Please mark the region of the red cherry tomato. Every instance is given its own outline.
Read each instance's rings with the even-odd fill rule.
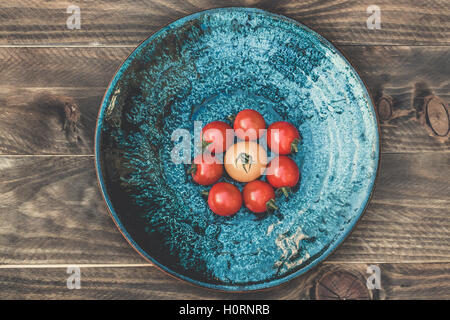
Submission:
[[[282,120],[277,122],[273,123],[268,127],[267,134],[267,145],[272,151],[277,153],[281,155],[286,155],[292,152],[298,152],[297,145],[300,141],[300,135],[297,129],[291,124]]]
[[[201,137],[203,146],[204,146],[212,153],[222,153],[226,151],[231,144],[233,144],[233,135],[231,126],[226,123],[222,121],[214,121],[209,123],[202,129],[202,133]],[[226,137],[228,133],[229,137]]]
[[[299,179],[300,175],[298,167],[294,161],[288,157],[283,155],[275,158],[270,162],[267,168],[266,172],[268,181],[273,187],[277,188],[292,187],[296,185]],[[281,190],[286,194],[286,189]]]
[[[243,197],[245,205],[249,210],[255,213],[262,213],[267,211],[270,209],[276,209],[274,201],[275,197],[275,193],[271,185],[265,182],[259,180],[255,180],[246,184],[243,190]]]
[[[237,187],[232,184],[224,182],[221,182],[214,185],[209,192],[208,197],[208,204],[211,210],[215,213],[222,216],[230,216],[236,213],[241,208],[242,204],[242,197],[241,193]]]
[[[262,134],[261,130],[265,129],[266,125],[264,119],[260,113],[254,110],[250,109],[246,109],[239,112],[236,116],[234,122],[234,129],[236,135],[239,139],[249,141],[258,139]]]
[[[191,173],[193,180],[197,183],[203,185],[210,185],[214,183],[222,176],[223,172],[223,166],[219,159],[214,156],[207,154],[199,154],[194,160],[191,167],[188,172]]]

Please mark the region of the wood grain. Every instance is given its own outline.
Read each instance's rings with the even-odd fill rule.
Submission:
[[[2,219],[0,230],[0,264],[43,264],[90,263],[144,263],[143,259],[132,249],[116,229],[107,212],[96,182],[93,157],[55,156],[1,156],[0,161],[0,215]],[[424,153],[420,154],[385,154],[382,158],[380,174],[372,201],[367,211],[349,238],[326,260],[333,262],[362,262],[450,262],[450,178],[448,174],[450,167],[450,159],[446,153]]]
[[[80,87],[84,88],[99,87],[105,88],[114,75],[117,68],[132,50],[133,47],[117,48],[31,48],[0,48],[0,86],[27,87],[52,88],[53,87]]]
[[[1,0],[0,5],[0,44],[7,45],[122,45],[136,45],[161,27],[183,16],[206,9],[233,6],[255,7],[285,15],[304,23],[337,44],[363,44],[378,45],[382,44],[431,45],[450,45],[450,3],[445,0],[412,1],[408,0],[381,0],[374,3],[372,0],[336,0],[328,1],[318,0],[302,1],[284,0],[280,1],[262,0],[218,0],[178,0],[104,1],[78,1],[74,3],[63,0],[48,1],[28,0],[7,1]],[[70,4],[77,4],[81,10],[81,29],[69,30],[66,26],[66,21],[70,15],[65,11]],[[367,7],[374,4],[381,8],[381,29],[371,30],[367,28]]]
[[[446,102],[450,101],[450,82],[447,75],[450,74],[450,52],[449,47],[408,47],[404,46],[394,47],[382,46],[360,47],[356,48],[345,46],[339,47],[357,70],[368,87],[373,99],[377,103],[383,97],[389,97],[392,107],[392,113],[385,118],[381,114],[381,119],[382,152],[413,152],[450,151],[450,141],[447,136],[443,139],[430,135],[428,126],[420,120],[426,97],[430,95],[436,95]]]
[[[298,300],[315,298],[314,289],[318,280],[326,272],[337,272],[344,270],[353,274],[364,286],[369,275],[367,271],[368,264],[323,264],[309,272],[287,283],[275,288],[262,291],[246,293],[223,293],[199,288],[172,278],[153,267],[135,267],[121,268],[117,267],[101,268],[81,268],[81,288],[69,290],[65,284],[69,275],[66,268],[8,269],[0,269],[0,299],[218,299],[222,300],[231,299],[283,299]],[[381,279],[381,290],[373,290],[373,298],[378,299],[402,299],[414,297],[414,299],[450,299],[450,263],[430,263],[428,264],[379,264]]]
[[[0,155],[0,257],[0,299],[76,299],[309,299],[314,297],[316,283],[325,273],[343,270],[350,272],[365,282],[367,265],[374,263],[380,265],[383,289],[373,294],[376,299],[450,299],[450,176],[448,104],[450,100],[450,3],[444,0],[408,1],[381,0],[376,3],[381,8],[381,30],[368,30],[366,23],[368,6],[374,4],[372,0],[290,1],[249,0],[245,1],[204,0],[76,1],[81,9],[81,30],[66,29],[66,8],[72,3],[62,0],[47,2],[32,0],[0,1]],[[108,214],[97,185],[93,161],[93,139],[97,113],[104,92],[117,67],[136,45],[161,27],[183,16],[206,9],[225,6],[242,6],[257,7],[288,16],[306,24],[336,44],[359,71],[378,105],[381,122],[383,156],[377,186],[370,206],[350,237],[322,264],[305,275],[275,289],[247,294],[230,294],[206,291],[175,280],[151,266],[134,267],[130,264],[147,264],[127,243],[116,229]],[[66,289],[67,270],[51,264],[125,264],[129,267],[82,267],[82,290]],[[63,102],[72,98],[79,108],[81,117],[75,131],[65,129]],[[429,106],[428,101],[440,102]]]
[[[98,187],[95,174],[93,157],[0,157],[0,214],[2,221],[0,229],[0,264],[44,263],[46,264],[72,262],[83,263],[122,262],[135,263],[144,261],[126,242],[117,230],[107,211]]]
[[[72,154],[76,155],[93,154],[95,129],[98,110],[105,89],[91,88],[28,88],[0,87],[0,117],[1,131],[0,140],[0,153],[7,154]],[[70,128],[64,126],[66,118],[63,101],[68,98],[74,100],[81,112],[81,117],[76,126],[75,131]]]
[[[329,259],[333,261],[365,261],[396,262],[419,261],[448,261],[450,250],[449,246],[450,240],[450,175],[450,157],[444,153],[425,153],[423,154],[382,154],[378,178],[372,200],[366,212],[353,232],[337,251]]]
[[[103,94],[116,69],[133,48],[0,48],[0,154],[93,154],[93,143],[96,118]],[[429,152],[433,151],[450,152],[450,143],[448,136],[444,138],[430,135],[429,130],[419,119],[426,95],[434,94],[446,101],[450,101],[450,83],[447,78],[450,73],[450,51],[448,47],[362,46],[342,46],[343,52],[359,71],[376,102],[384,95],[392,99],[392,113],[381,123],[382,143],[382,151],[386,153],[401,152]],[[79,131],[75,134],[69,134],[62,130],[63,120],[57,107],[48,102],[48,95],[52,96],[73,98],[80,108],[81,112]]]

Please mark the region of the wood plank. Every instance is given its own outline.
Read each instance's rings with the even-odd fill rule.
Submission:
[[[32,45],[36,44],[67,45],[129,44],[136,45],[161,27],[183,16],[206,9],[233,6],[256,7],[284,15],[302,22],[337,44],[369,44],[446,45],[450,44],[450,3],[444,0],[410,1],[383,0],[375,3],[370,0],[359,1],[355,0],[346,1],[342,0],[324,1],[320,0],[302,1],[285,0],[281,1],[253,0],[214,1],[210,0],[145,0],[137,2],[131,0],[111,2],[107,1],[80,1],[75,3],[81,9],[81,29],[69,30],[66,26],[66,21],[70,15],[66,11],[67,7],[73,3],[62,0],[47,2],[32,0],[20,0],[12,2],[3,0],[0,7],[0,45]],[[381,30],[369,30],[367,26],[367,8],[376,3],[381,8]]]
[[[374,101],[378,105],[380,98],[386,96],[391,99],[392,114],[386,117],[379,113],[382,142],[382,152],[415,152],[450,151],[450,144],[449,133],[442,139],[429,134],[429,125],[418,120],[423,110],[424,98],[429,95],[435,95],[441,97],[445,102],[450,102],[450,83],[448,79],[450,72],[450,50],[446,47],[389,47],[385,46],[371,47],[359,47],[357,48],[344,46],[340,48],[357,70],[368,87]],[[447,110],[447,118],[441,120],[450,124],[449,114]]]
[[[87,154],[92,155],[94,151],[94,141],[95,129],[98,111],[105,88],[34,88],[0,87],[0,154],[69,154],[80,155]],[[64,126],[66,117],[64,106],[64,101],[73,101],[79,108],[81,115],[75,130]]]
[[[368,264],[321,264],[319,267],[289,282],[278,287],[262,291],[243,293],[224,293],[199,288],[173,278],[153,267],[133,267],[81,268],[80,289],[67,289],[67,268],[7,269],[0,269],[0,299],[222,299],[288,299],[292,300],[315,299],[315,288],[320,278],[327,272],[347,271],[363,284],[370,275],[367,271]],[[373,299],[450,299],[450,263],[430,263],[428,264],[379,264],[381,279],[381,290],[373,290],[372,295]]]
[[[143,259],[126,243],[110,218],[100,193],[95,174],[93,157],[0,157],[0,214],[2,221],[0,228],[1,264],[44,263],[48,264],[66,262],[88,263],[117,262],[142,263]]]
[[[0,48],[0,154],[93,154],[93,145],[95,121],[103,94],[116,69],[132,48]],[[382,151],[386,153],[399,152],[413,152],[450,151],[449,135],[442,140],[430,135],[427,125],[418,120],[425,95],[434,94],[446,101],[450,101],[450,84],[447,79],[450,72],[450,52],[447,47],[394,47],[342,46],[342,50],[359,71],[376,101],[384,94],[392,97],[393,107],[392,117],[381,123],[382,143]],[[57,102],[65,98],[74,99],[81,111],[79,130],[76,134],[70,134],[62,129],[64,122]]]
[[[378,178],[372,199],[366,212],[350,236],[329,259],[335,261],[368,261],[395,262],[418,261],[448,261],[450,250],[450,215],[450,158],[448,154],[427,153],[423,154],[382,154]],[[426,254],[424,247],[431,251]]]
[[[2,222],[0,229],[0,264],[133,263],[144,263],[143,259],[132,249],[116,229],[108,214],[97,185],[94,168],[93,157],[82,157],[39,156],[27,157],[1,156],[0,161],[0,215]],[[450,159],[446,153],[419,153],[415,154],[383,154],[379,178],[371,204],[352,234],[327,260],[337,262],[393,262],[450,262],[450,176]]]
[[[113,76],[117,68],[133,49],[132,47],[112,48],[42,48],[0,48],[0,86],[27,87],[38,87],[42,88],[63,87],[82,87],[86,88],[97,87],[105,88]]]

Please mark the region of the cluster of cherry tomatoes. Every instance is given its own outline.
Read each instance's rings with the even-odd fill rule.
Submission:
[[[297,145],[300,141],[300,135],[297,129],[290,123],[283,121],[272,123],[266,130],[266,122],[260,113],[251,109],[246,109],[239,112],[234,119],[233,128],[224,121],[214,121],[206,125],[202,130],[202,147],[208,151],[197,156],[194,160],[189,172],[196,183],[203,185],[214,185],[207,194],[209,207],[215,213],[222,216],[231,216],[241,209],[243,201],[248,209],[255,213],[262,213],[277,209],[275,202],[275,189],[279,190],[287,196],[290,188],[295,186],[299,182],[300,173],[297,165],[288,155],[299,150]],[[230,177],[237,181],[246,183],[242,192],[233,184],[226,182],[215,183],[223,176],[224,167]],[[263,138],[264,132],[267,145],[276,156],[268,163],[266,150],[256,141]],[[266,174],[268,183],[257,179],[264,173]],[[224,153],[223,162],[218,156]],[[234,143],[234,136],[238,137],[238,142]]]

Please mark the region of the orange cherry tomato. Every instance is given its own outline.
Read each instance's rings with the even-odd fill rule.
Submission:
[[[224,160],[225,170],[230,176],[232,178],[240,182],[248,182],[256,179],[263,174],[268,161],[266,150],[257,143],[252,141],[242,141],[235,144],[228,149],[225,155]]]

